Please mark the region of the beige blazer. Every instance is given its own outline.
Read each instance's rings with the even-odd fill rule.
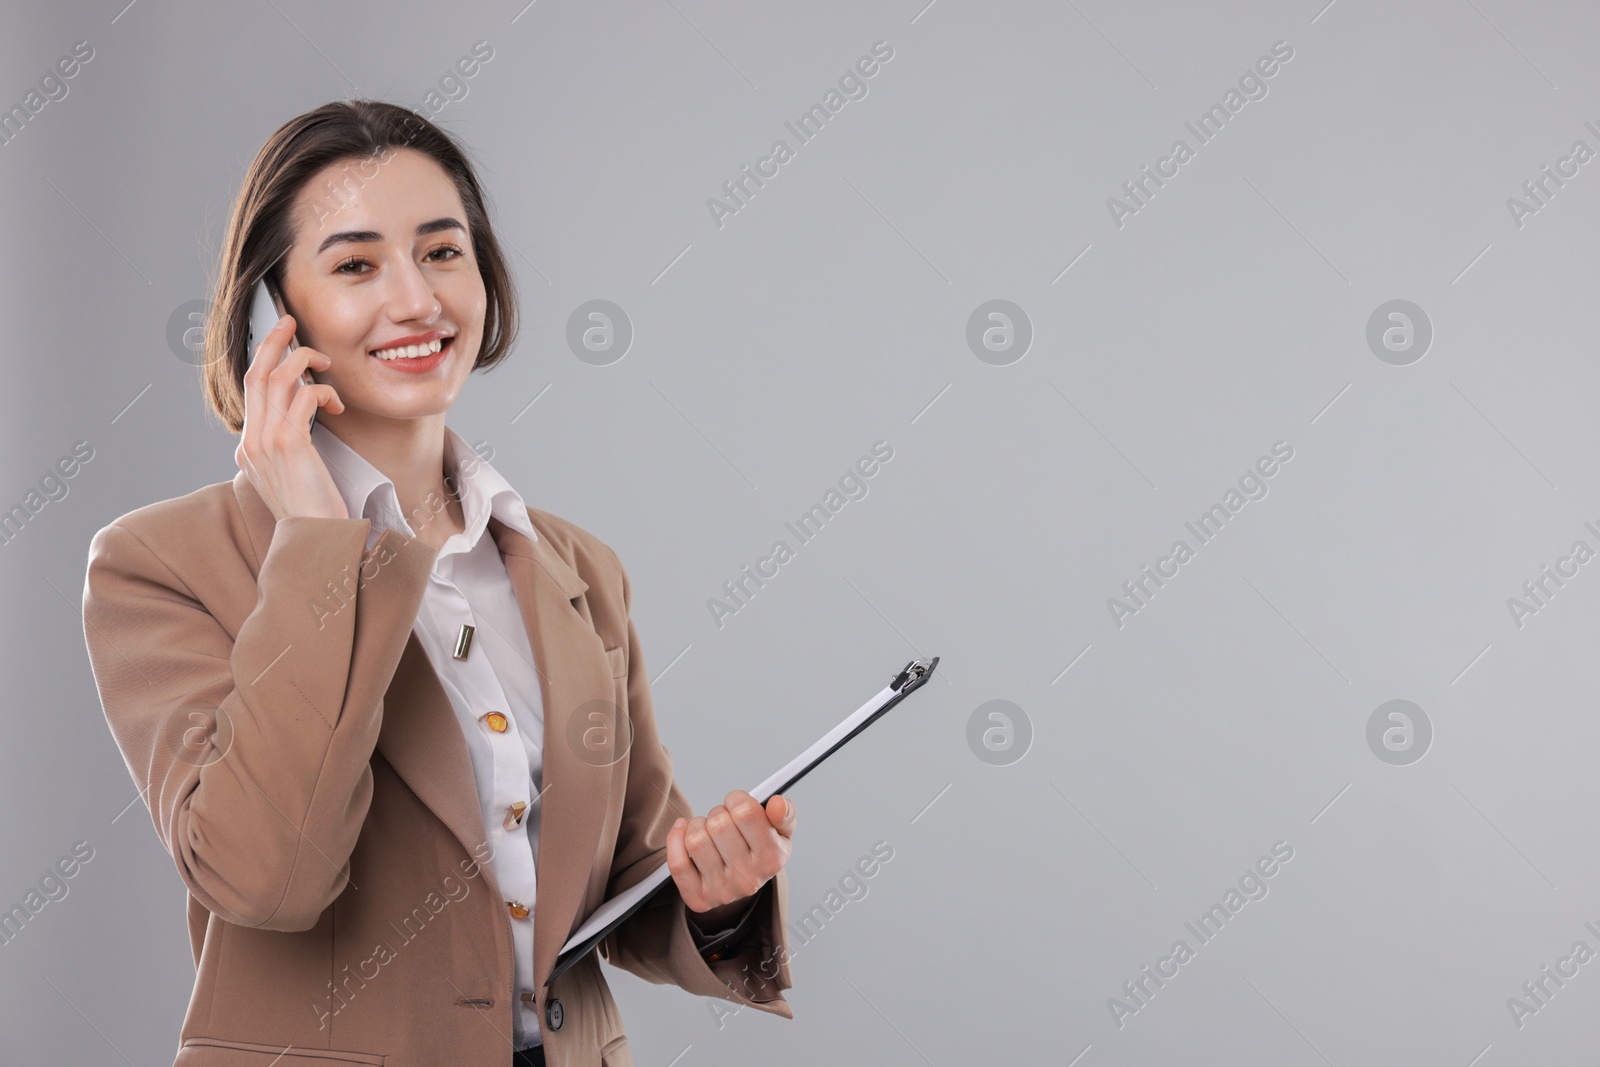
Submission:
[[[550,1067],[632,1067],[624,1026],[595,953],[544,988],[561,946],[598,905],[665,862],[665,834],[676,817],[692,815],[659,734],[631,607],[630,581],[614,551],[561,517],[529,507],[537,541],[490,521],[534,648],[545,718],[536,903],[532,919],[514,920],[495,884],[466,741],[437,675],[411,630],[437,550],[391,529],[364,553],[371,520],[292,517],[277,521],[243,472],[231,480],[129,512],[98,532],[91,545],[83,603],[86,641],[107,722],[188,893],[188,926],[197,973],[174,1067],[507,1067],[512,1055],[513,921],[533,921],[535,1002]],[[781,873],[760,890],[754,933],[742,949],[708,962],[695,947],[680,894],[669,887],[603,942],[605,960],[646,979],[791,1018],[786,876]],[[598,725],[629,741],[619,759],[596,759],[576,737]]]

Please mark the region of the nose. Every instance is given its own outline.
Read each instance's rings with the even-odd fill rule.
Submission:
[[[391,317],[395,322],[420,321],[427,322],[436,318],[442,309],[429,280],[415,264],[410,262],[390,273],[392,289],[388,303]]]

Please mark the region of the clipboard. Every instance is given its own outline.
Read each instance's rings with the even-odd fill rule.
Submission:
[[[808,748],[750,792],[753,798],[763,805],[774,795],[783,793],[878,718],[928,681],[940,658],[936,656],[928,660],[913,660],[900,671],[887,686]],[[663,856],[662,864],[637,884],[602,903],[564,945],[545,984],[546,988],[558,977],[597,947],[604,938],[636,912],[664,886],[672,882],[670,871]]]

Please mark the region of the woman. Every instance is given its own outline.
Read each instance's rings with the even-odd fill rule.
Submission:
[[[84,599],[86,640],[109,727],[185,885],[196,978],[176,1067],[630,1065],[633,1058],[595,953],[546,984],[562,945],[596,907],[667,862],[674,883],[601,942],[604,958],[645,978],[790,1018],[785,875],[796,811],[782,796],[761,805],[741,789],[699,818],[679,790],[655,721],[624,568],[608,545],[569,521],[527,505],[444,421],[472,370],[503,360],[517,330],[513,289],[472,165],[447,135],[412,112],[378,101],[333,102],[284,124],[253,160],[231,219],[206,338],[208,401],[239,440],[235,478],[130,512],[97,533],[91,547]],[[252,292],[265,277],[290,311],[250,354],[245,329]]]

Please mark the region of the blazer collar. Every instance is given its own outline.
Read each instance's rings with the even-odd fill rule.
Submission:
[[[533,540],[539,540],[523,499],[510,483],[451,427],[444,426],[445,465],[451,482],[460,494],[467,546],[475,546],[492,516]],[[367,546],[371,548],[386,527],[396,527],[414,536],[408,516],[403,516],[392,480],[319,421],[311,426],[310,438],[333,479],[351,517],[374,519]]]
[[[487,526],[499,549],[529,636],[540,685],[544,718],[542,792],[534,804],[541,820],[534,908],[534,986],[541,989],[566,940],[581,922],[584,898],[604,896],[609,865],[596,864],[615,764],[599,765],[580,750],[583,732],[594,728],[596,714],[609,717],[612,731],[627,731],[619,722],[610,666],[603,641],[578,605],[589,584],[552,548],[548,536],[531,539],[494,517]],[[453,833],[469,856],[484,856],[485,829],[466,741],[437,674],[413,630],[386,693],[377,750],[429,810]],[[243,470],[233,479],[258,575],[277,521]],[[513,948],[509,917],[495,926],[502,973],[510,975]],[[484,864],[481,872],[491,892],[500,894],[491,866]],[[366,606],[382,608],[384,600]]]

